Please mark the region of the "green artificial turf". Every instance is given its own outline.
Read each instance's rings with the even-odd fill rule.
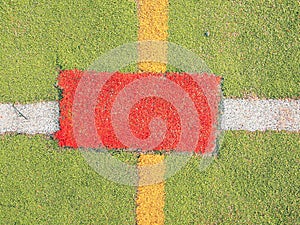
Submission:
[[[89,167],[79,152],[75,150],[61,149],[57,147],[57,143],[52,140],[48,140],[43,136],[32,136],[18,135],[12,136],[6,135],[0,137],[0,224],[135,224],[135,187],[124,186],[108,181],[100,176]],[[131,155],[119,153],[119,158],[126,162],[133,163]]]
[[[297,1],[254,0],[246,1],[210,1],[204,0],[178,1],[170,0],[169,23],[169,41],[183,46],[200,55],[215,74],[224,76],[223,90],[226,97],[295,98],[300,96],[299,5]],[[59,71],[66,69],[85,69],[102,54],[120,45],[137,40],[138,22],[135,2],[130,0],[66,1],[37,1],[29,0],[15,1],[3,0],[0,5],[0,103],[11,102],[30,102],[58,100],[59,96],[58,90],[54,87]],[[300,133],[254,132],[226,132],[218,159],[204,172],[198,172],[199,161],[195,158],[175,176],[166,182],[166,224],[299,224],[300,185],[299,181]],[[91,169],[78,151],[58,148],[56,142],[43,136],[5,135],[0,137],[0,224],[135,224],[135,188],[118,185],[104,179]],[[128,153],[115,153],[115,156],[126,162],[135,163],[134,157]],[[123,69],[128,72],[136,70],[136,64]]]
[[[252,133],[243,131],[233,131],[231,132],[226,132],[218,158],[203,172],[199,172],[199,160],[195,158],[189,162],[185,168],[181,170],[178,174],[167,181],[166,188],[166,203],[165,210],[166,224],[178,225],[185,224],[300,224],[300,218],[299,208],[300,200],[300,133],[270,132],[256,132]]]
[[[208,65],[214,73],[224,77],[224,96],[232,97],[299,98],[300,94],[300,57],[299,48],[300,39],[298,33],[300,29],[299,14],[299,2],[286,0],[279,2],[274,0],[250,1],[209,1],[205,0],[181,1],[170,0],[169,15],[169,41],[183,46],[197,53]],[[135,2],[130,0],[117,0],[82,1],[76,2],[70,0],[64,1],[55,0],[51,1],[33,1],[29,0],[15,1],[3,0],[0,5],[0,87],[0,102],[35,102],[45,100],[58,100],[58,93],[54,86],[60,69],[86,69],[102,54],[122,44],[137,41],[138,25],[137,11]],[[134,65],[129,71],[136,70]],[[205,32],[209,32],[209,36],[204,36]]]
[[[224,77],[224,95],[228,97],[292,98],[299,98],[300,94],[300,43],[299,29],[300,31],[299,2],[287,0],[280,1],[272,0],[251,0],[247,1],[237,0],[216,0],[212,1],[208,0],[193,0],[187,1],[170,0],[169,25],[169,41],[174,42],[187,48],[198,54],[207,64],[214,73]],[[207,31],[209,35],[204,35]]]
[[[199,172],[199,158],[195,157],[182,169],[177,174],[166,181],[166,199],[165,214],[166,224],[298,224],[300,216],[298,208],[300,201],[300,183],[299,179],[300,163],[300,133],[272,132],[258,132],[232,131],[225,134],[218,158],[204,171]],[[135,188],[116,184],[105,179],[91,169],[77,150],[64,149],[58,148],[56,142],[44,136],[6,135],[0,137],[0,221],[4,224],[129,224],[135,224]],[[137,158],[136,154],[121,152],[114,152],[113,156],[129,164],[135,164]]]
[[[58,0],[48,1],[43,0],[39,1],[24,0],[20,1],[15,1],[3,0],[0,5],[0,92],[0,102],[35,102],[43,100],[58,100],[58,92],[54,86],[60,69],[85,69],[96,60],[99,56],[107,51],[125,43],[136,41],[138,28],[135,2],[126,0],[122,1],[105,0],[95,1],[73,1],[69,0],[63,1]]]

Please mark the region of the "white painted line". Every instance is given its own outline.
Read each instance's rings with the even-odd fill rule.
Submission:
[[[275,130],[279,131],[283,130],[295,132],[300,132],[300,100],[260,100],[238,99],[225,99],[223,103],[224,105],[224,111],[221,117],[221,129],[226,130],[243,130],[254,131]],[[59,130],[59,104],[56,102],[44,102],[40,103],[22,105],[4,104],[0,104],[0,134],[8,132],[35,134],[39,133],[44,134],[51,134],[58,130]]]
[[[58,120],[59,116],[59,107],[57,102],[43,102],[41,103],[30,104],[22,105],[4,104],[0,104],[0,133],[10,132],[31,134],[35,134],[39,133],[44,134],[49,134],[53,133],[59,129],[59,124]]]
[[[297,132],[295,131],[300,131],[300,100],[260,100],[238,99],[224,99],[224,113],[222,116],[221,126],[223,130],[244,130],[253,131],[276,130],[280,131],[283,130]]]

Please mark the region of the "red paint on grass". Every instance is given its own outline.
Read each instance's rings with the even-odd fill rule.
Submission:
[[[103,146],[98,147],[119,148],[128,148],[133,147],[124,145],[118,138],[114,130],[111,112],[113,111],[113,106],[121,91],[129,85],[144,78],[149,78],[153,77],[171,81],[184,90],[192,101],[196,109],[200,125],[200,130],[196,149],[182,149],[183,151],[208,152],[213,150],[217,129],[218,106],[220,99],[220,78],[212,75],[205,74],[169,73],[164,74],[152,73],[142,73],[126,74],[117,72],[112,74],[102,87],[99,94],[94,112],[96,130]],[[151,134],[149,127],[153,118],[159,117],[166,122],[166,131],[163,140],[153,150],[167,150],[175,149],[177,145],[180,141],[182,129],[181,123],[184,122],[177,111],[175,106],[161,96],[148,96],[135,103],[129,112],[129,128],[134,136],[139,139],[147,139]],[[75,94],[80,80],[85,74],[83,71],[75,70],[70,70],[59,73],[58,84],[63,91],[60,103],[60,130],[55,133],[55,138],[59,140],[59,146],[78,147],[73,133],[72,108]],[[101,77],[105,73],[96,73]],[[94,87],[85,87],[89,89]],[[122,105],[117,106],[122,108]]]

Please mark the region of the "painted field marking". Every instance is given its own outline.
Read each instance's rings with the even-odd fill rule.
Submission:
[[[168,33],[168,4],[169,4],[168,0],[137,0],[138,8],[138,18],[139,22],[138,41],[167,41]],[[157,73],[166,71],[166,64],[158,62],[140,62],[139,65],[139,70],[147,72],[155,72]],[[140,49],[138,54],[141,58],[145,58],[144,54],[145,55],[151,53],[156,54],[160,54],[167,59],[167,44],[164,48],[148,49]]]
[[[137,189],[136,206],[137,204],[136,213],[136,218],[137,224],[144,225],[144,224],[148,225],[153,224],[164,224],[164,216],[165,194],[165,182],[161,182],[159,183],[150,185],[142,186],[138,185]],[[164,161],[164,155],[148,154],[141,154],[138,160],[138,167],[141,167],[149,165],[154,165],[160,163]],[[165,168],[160,166],[161,171],[157,171],[153,174],[139,172],[139,182],[143,183],[151,178],[159,180],[164,180]]]
[[[300,132],[300,100],[268,99],[264,100],[244,99],[224,99],[223,103],[224,111],[221,117],[221,130],[228,130],[263,131],[269,130],[278,131]],[[0,104],[0,134],[11,133],[36,134],[52,134],[59,130],[59,102],[44,102],[28,104],[16,104],[15,107],[29,119],[27,120],[17,114],[11,104]]]
[[[168,34],[168,0],[137,0],[138,8],[138,18],[139,22],[138,41],[146,41],[150,40],[166,41]],[[160,225],[164,224],[164,213],[165,197],[164,182],[159,182],[161,183],[144,186],[138,185],[137,190],[136,205],[136,220],[138,225],[150,225],[155,224]],[[138,164],[138,168],[148,165],[154,165],[164,161],[164,155],[152,155],[145,153],[139,155]],[[138,66],[140,71],[145,72],[155,72],[157,73],[166,71],[166,64],[158,62],[140,62]],[[149,49],[145,48],[139,49],[138,54],[140,58],[145,58],[148,53],[160,54],[167,59],[167,45],[159,49]],[[140,171],[139,176],[139,182],[140,184],[144,183],[143,179],[148,179],[149,174],[144,174]],[[164,176],[165,171],[156,171],[155,176]]]

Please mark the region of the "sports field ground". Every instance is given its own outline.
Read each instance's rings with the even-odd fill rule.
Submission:
[[[300,35],[300,8],[299,1],[254,0],[244,1],[168,0],[168,41],[178,44],[198,54],[215,74],[223,77],[222,90],[224,98],[267,99],[283,99],[300,100]],[[198,168],[201,156],[194,156],[183,169],[165,182],[165,204],[163,210],[165,224],[300,224],[299,206],[300,202],[300,132],[276,131],[224,131],[218,155],[207,170],[200,172]],[[138,41],[139,26],[136,1],[131,0],[63,1],[3,0],[0,5],[0,103],[29,103],[59,101],[60,93],[56,85],[60,71],[76,69],[84,70],[102,54],[123,44]],[[77,149],[58,147],[57,141],[50,135],[33,135],[12,133],[0,135],[0,224],[136,224],[136,204],[137,188],[114,183],[100,176],[90,167]],[[114,157],[134,166],[138,161],[138,154],[119,151],[112,151]],[[136,72],[138,66],[132,65],[122,70],[129,72]],[[176,70],[170,66],[169,70]]]

